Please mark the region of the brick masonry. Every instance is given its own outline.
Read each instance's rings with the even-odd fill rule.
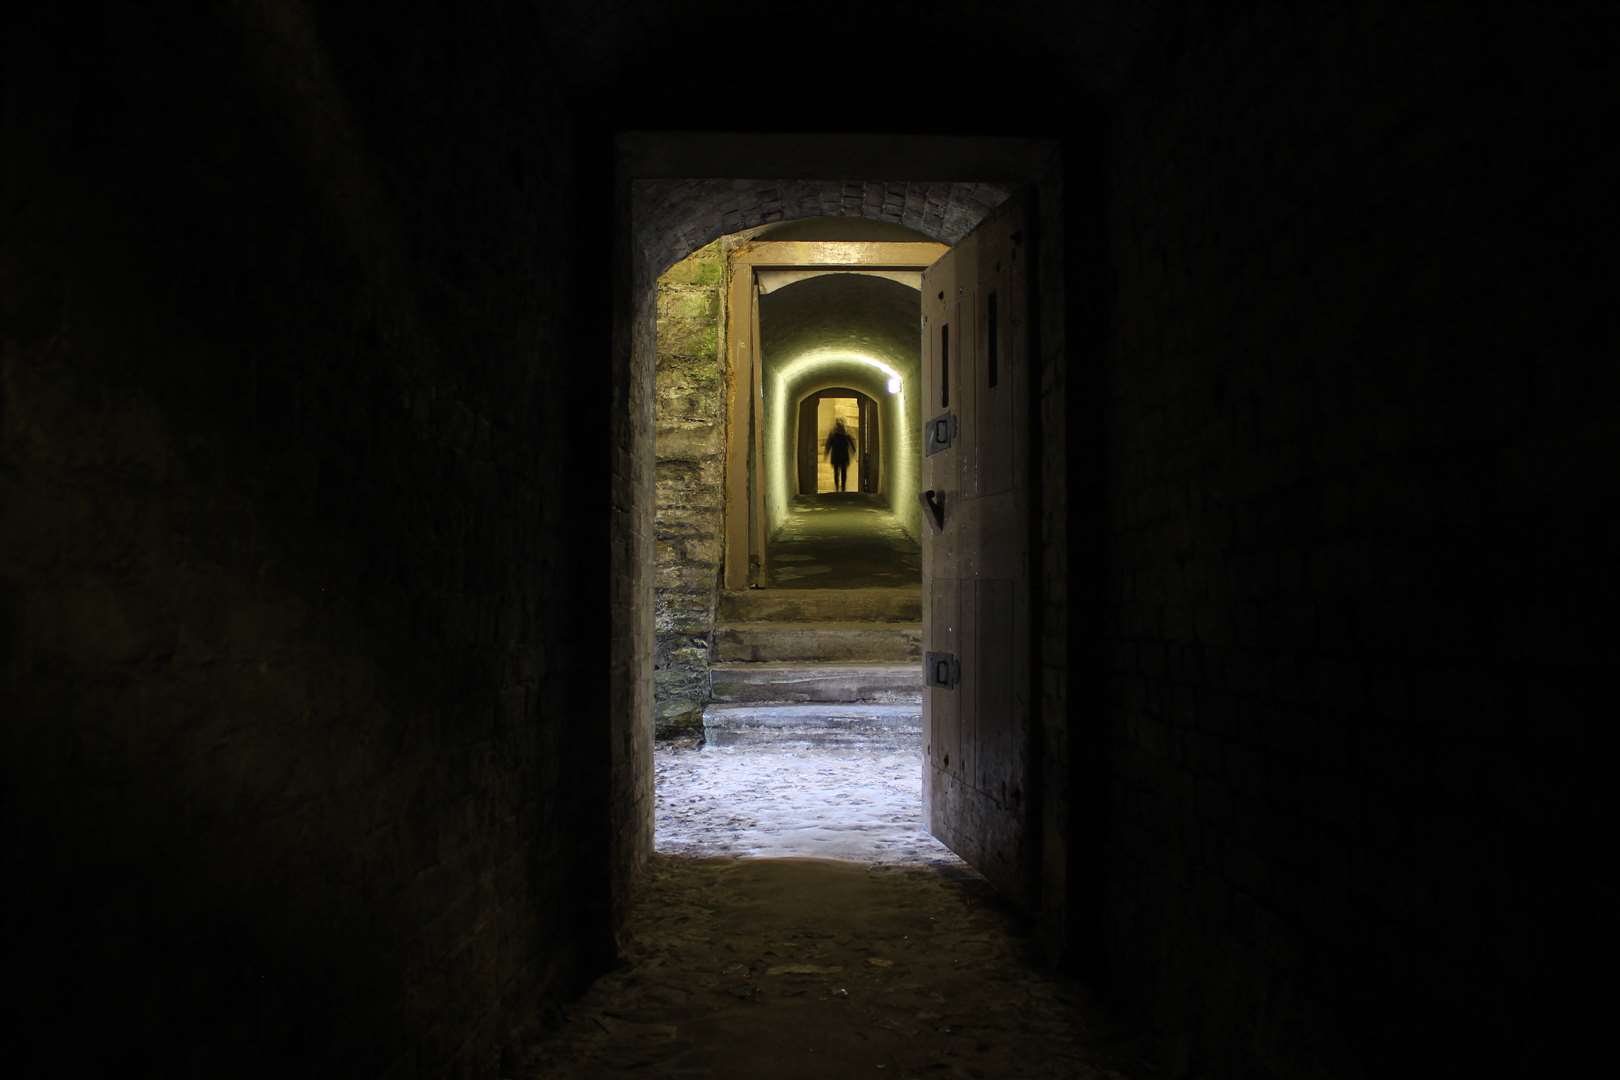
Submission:
[[[903,225],[940,242],[954,243],[1008,195],[1007,185],[989,182],[932,182],[893,180],[718,179],[641,180],[636,186],[639,271],[645,279],[721,236],[781,221],[812,217],[848,217]],[[738,155],[738,167],[746,167],[746,155]]]

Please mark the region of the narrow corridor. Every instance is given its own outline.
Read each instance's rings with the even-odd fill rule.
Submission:
[[[1026,935],[982,878],[920,827],[920,750],[915,744],[842,747],[781,743],[735,750],[660,745],[655,758],[658,850],[629,918],[621,968],[601,978],[534,1051],[527,1075],[565,1080],[634,1075],[747,1080],[862,1077],[1125,1077],[1145,1074],[1074,983],[1039,970]]]
[[[1075,983],[1040,971],[1028,957],[1031,945],[980,878],[961,864],[892,864],[816,859],[703,859],[656,854],[631,912],[624,938],[623,963],[571,1006],[528,1061],[526,1076],[563,1080],[634,1075],[745,1080],[865,1077],[995,1077],[1092,1078],[1139,1076],[1146,1072]]]
[[[914,586],[920,582],[921,556],[917,543],[902,528],[877,495],[850,492],[839,494],[795,495],[783,527],[768,546],[770,588],[838,588]]]

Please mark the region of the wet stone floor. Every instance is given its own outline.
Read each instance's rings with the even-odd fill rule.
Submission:
[[[794,495],[785,522],[768,547],[769,585],[774,588],[883,587],[914,585],[920,581],[921,550],[876,495],[861,493]]]
[[[922,827],[920,750],[865,747],[822,748],[786,742],[772,745],[690,748],[661,743],[654,756],[656,850],[667,854],[838,858],[868,862],[963,866],[960,860]]]
[[[622,963],[564,1009],[561,1019],[527,1062],[526,1075],[545,1078],[648,1077],[735,1078],[1133,1077],[1146,1075],[1075,983],[1041,970],[1027,934],[980,877],[920,830],[920,755],[855,749],[714,750],[661,746],[656,754],[658,851],[637,891],[622,943]]]

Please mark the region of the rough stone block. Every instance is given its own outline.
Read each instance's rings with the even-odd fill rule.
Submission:
[[[674,285],[705,286],[717,288],[722,284],[725,263],[720,240],[707,245],[671,266],[659,279],[659,286]]]

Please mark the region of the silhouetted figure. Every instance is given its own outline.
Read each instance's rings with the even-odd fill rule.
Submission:
[[[846,489],[848,466],[856,440],[845,431],[844,422],[840,419],[835,422],[834,430],[828,436],[825,444],[826,454],[833,468],[836,490],[843,493]]]

